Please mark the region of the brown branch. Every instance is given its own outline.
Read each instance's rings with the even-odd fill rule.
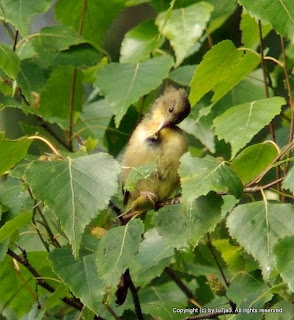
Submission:
[[[40,286],[52,293],[56,291],[55,290],[49,283],[45,281],[32,265],[29,262],[25,256],[23,257],[20,256],[15,253],[10,249],[8,249],[7,254],[24,266],[35,278],[35,279]],[[79,299],[75,298],[71,298],[65,297],[60,299],[63,301],[63,302],[80,311],[82,310],[83,306]]]
[[[293,140],[294,124],[294,107],[293,102],[292,91],[287,68],[287,63],[285,49],[284,38],[282,37],[280,37],[281,46],[283,61],[284,59],[283,68],[285,79],[286,88],[288,97],[288,103],[290,107],[291,113],[290,131],[289,134],[289,142],[290,144]]]
[[[244,192],[251,193],[259,192],[261,188],[262,189],[264,190],[268,189],[274,185],[280,183],[284,178],[282,177],[263,186],[256,186],[249,188],[251,187],[247,188],[244,188]]]
[[[14,37],[13,50],[15,53],[16,49],[16,48],[18,40],[18,37],[19,33],[17,29]]]
[[[258,24],[260,43],[261,62],[261,65],[263,76],[265,91],[266,98],[269,98],[270,96],[269,92],[269,88],[267,80],[267,73],[265,63],[264,50],[262,32],[262,25],[260,20],[258,20]],[[276,142],[275,131],[273,123],[271,122],[269,125],[269,126],[273,141]]]
[[[136,315],[138,320],[144,320],[143,316],[139,299],[137,289],[133,283],[129,273],[129,270],[127,270],[124,275],[124,279],[126,280],[127,284],[127,285],[130,289],[132,295],[135,308]]]
[[[66,149],[70,151],[69,146],[57,135],[43,119],[39,117],[37,117],[37,119],[41,127],[47,131],[54,139]]]
[[[192,292],[177,275],[170,267],[166,267],[165,270],[165,271],[169,276],[177,285],[183,292],[191,302],[199,308],[202,308],[202,306]]]
[[[228,282],[224,273],[220,264],[214,251],[214,249],[210,238],[210,234],[208,232],[207,235],[207,245],[212,254],[213,257],[221,274],[222,277],[227,287],[229,287],[230,283]]]
[[[43,226],[44,226],[53,245],[56,247],[61,247],[59,243],[55,237],[49,226],[49,225],[39,205],[36,205],[35,208],[38,212],[43,222]],[[30,188],[28,186],[28,189],[27,189],[30,196],[33,200],[35,200],[34,196]]]

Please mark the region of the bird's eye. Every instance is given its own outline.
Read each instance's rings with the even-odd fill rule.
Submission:
[[[171,107],[167,110],[171,113],[174,111],[174,107]]]

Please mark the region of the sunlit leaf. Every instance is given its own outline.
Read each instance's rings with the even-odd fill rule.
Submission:
[[[144,230],[143,222],[137,219],[135,220],[131,220],[127,225],[114,228],[108,231],[99,243],[97,251],[97,259],[98,273],[104,284],[114,291],[123,273],[130,267],[135,256],[139,249],[139,245],[141,240],[141,236]]]
[[[95,254],[86,255],[79,260],[75,259],[70,249],[62,248],[58,248],[49,254],[49,257],[52,263],[54,272],[60,277],[62,281],[68,285],[71,291],[76,297],[80,298],[84,305],[91,309],[94,312],[99,313],[99,305],[103,300],[105,289],[101,281],[98,276],[95,260]]]
[[[194,248],[198,242],[208,231],[213,229],[222,218],[221,213],[222,200],[220,196],[212,193],[205,197],[201,197],[197,199],[192,203],[189,211],[183,212],[180,204],[174,205],[169,205],[162,208],[157,212],[155,213],[154,218],[155,225],[158,232],[166,243],[176,248],[187,247],[191,246]]]
[[[294,235],[294,207],[290,204],[274,203],[270,202],[256,201],[257,202],[240,205],[233,210],[228,218],[227,223],[231,236],[239,242],[260,264],[264,277],[268,278],[274,267],[274,260],[273,247],[279,238]]]
[[[46,12],[52,4],[52,0],[37,0],[39,1],[31,0],[26,0],[25,3],[21,0],[1,0],[1,7],[0,16],[3,20],[11,23],[22,35],[22,36],[26,36],[28,33],[29,26],[33,18],[36,14],[40,14]]]
[[[5,45],[1,43],[0,44],[0,68],[10,77],[14,79],[16,79],[19,71],[20,66],[20,62],[18,57],[10,48]]]
[[[1,227],[0,232],[0,243],[1,243],[8,238],[9,238],[12,233],[22,227],[26,225],[30,224],[32,217],[32,213],[22,213],[18,215],[14,218],[14,219],[7,222],[6,223],[5,225]]]
[[[294,8],[292,0],[264,0],[260,1],[250,0],[238,0],[238,2],[256,18],[271,24],[275,30],[283,36],[293,41],[294,37]]]
[[[17,163],[24,158],[30,145],[33,141],[27,138],[20,138],[22,139],[14,140],[10,140],[6,139],[0,140],[0,150],[1,154],[0,161],[0,175],[1,175],[16,164]]]
[[[100,89],[101,94],[105,96],[110,105],[112,111],[115,116],[116,127],[118,127],[129,106],[139,100],[139,98],[148,93],[159,86],[164,78],[167,76],[169,70],[173,64],[173,59],[169,56],[163,56],[141,62],[143,63],[131,64],[127,64],[111,63],[103,67],[98,71],[97,78],[94,84],[96,86]],[[120,91],[116,89],[120,87]]]
[[[185,206],[192,204],[193,200],[202,195],[205,195],[211,191],[214,191],[220,193],[229,193],[234,195],[238,198],[242,193],[242,184],[239,178],[225,162],[221,162],[211,156],[207,156],[203,158],[194,158],[187,152],[181,159],[181,163],[179,168],[179,172],[181,180],[182,192],[182,200]]]
[[[279,150],[275,144],[270,141],[263,142],[265,143],[256,144],[245,149],[232,161],[231,165],[234,170],[239,176],[244,184],[248,183],[250,181],[254,178],[258,176],[277,156],[279,154]]]
[[[227,142],[231,144],[232,150],[232,159],[236,154],[237,152],[249,143],[256,134],[268,124],[269,124],[274,117],[280,113],[282,105],[286,102],[282,97],[273,97],[271,98],[254,101],[250,103],[246,103],[235,106],[229,109],[220,116],[215,119],[213,123],[215,128],[215,132],[219,139],[223,139]]]
[[[174,9],[171,13],[170,17],[166,21],[166,12],[160,13],[156,19],[156,23],[158,26],[160,31],[170,42],[175,52],[177,58],[176,61],[176,65],[178,66],[188,54],[193,45],[199,40],[209,20],[211,12],[214,8],[206,2],[199,2],[185,8],[178,9]]]
[[[95,216],[99,214],[99,210],[106,208],[111,196],[116,192],[118,187],[117,178],[120,171],[118,163],[109,155],[102,153],[71,159],[69,157],[64,160],[50,161],[37,161],[32,163],[26,171],[25,178],[28,183],[31,187],[34,195],[37,199],[41,200],[53,210],[60,221],[62,228],[69,239],[72,246],[75,258],[79,251],[81,236],[85,227]]]
[[[212,90],[215,91],[211,101],[215,103],[219,100],[256,67],[260,61],[259,57],[251,52],[244,53],[236,48],[232,42],[228,40],[224,40],[216,45],[204,55],[203,59],[195,71],[191,84],[191,89],[189,98],[191,105],[195,105],[205,94]]]
[[[121,45],[120,58],[120,63],[136,63],[150,58],[150,55],[161,43],[158,38],[158,31],[155,25],[153,20],[145,21],[129,31],[125,35]]]

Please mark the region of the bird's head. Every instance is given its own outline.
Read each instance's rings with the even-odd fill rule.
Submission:
[[[158,124],[157,132],[166,127],[175,125],[181,122],[189,114],[191,109],[187,94],[183,89],[176,89],[172,87],[168,87],[165,91],[163,95],[158,98],[154,103],[151,111],[152,117]]]

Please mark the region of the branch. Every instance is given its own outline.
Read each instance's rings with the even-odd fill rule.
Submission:
[[[16,50],[16,48],[18,40],[18,35],[19,33],[17,29],[14,37],[13,51],[15,52]]]
[[[47,290],[52,293],[56,291],[55,290],[49,283],[45,281],[32,265],[29,262],[25,256],[21,257],[15,253],[10,249],[8,249],[7,254],[24,266],[35,278],[38,284],[39,285]],[[83,305],[80,301],[80,300],[76,298],[71,298],[65,297],[60,299],[63,301],[63,302],[80,311],[83,309]]]
[[[199,308],[202,308],[202,305],[198,302],[196,298],[192,292],[177,275],[170,267],[167,267],[166,266],[165,271],[170,277],[178,286],[184,293],[189,299],[193,304]]]
[[[220,264],[218,260],[214,251],[214,250],[210,237],[209,233],[207,233],[207,245],[212,254],[213,257],[221,274],[222,277],[227,287],[229,287],[230,283],[227,280]]]
[[[260,192],[260,188],[261,189],[265,190],[268,189],[274,185],[279,183],[285,178],[281,177],[283,178],[280,178],[274,181],[263,186],[256,186],[249,188],[251,187],[247,188],[244,188],[244,192],[252,193],[259,192]]]
[[[143,316],[139,299],[137,291],[137,289],[134,285],[131,278],[129,273],[129,269],[125,272],[124,277],[127,283],[127,285],[130,289],[132,295],[135,308],[136,315],[138,320],[144,320]]]

